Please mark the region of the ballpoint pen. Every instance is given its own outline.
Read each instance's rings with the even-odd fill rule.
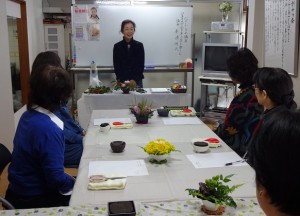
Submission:
[[[237,163],[241,163],[245,162],[245,159],[241,159],[243,160],[240,160],[232,162],[226,163],[225,166],[228,166],[233,165]]]

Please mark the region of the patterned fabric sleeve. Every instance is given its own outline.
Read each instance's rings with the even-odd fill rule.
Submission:
[[[247,88],[241,90],[236,96],[231,103],[227,111],[225,119],[224,124],[218,128],[217,133],[229,146],[239,154],[242,155],[246,152],[247,145],[251,137],[252,133],[258,122],[260,116],[262,112],[262,108],[257,102],[253,88]]]

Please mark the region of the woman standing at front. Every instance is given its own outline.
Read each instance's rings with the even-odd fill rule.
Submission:
[[[143,72],[144,70],[145,58],[144,47],[142,43],[133,39],[133,36],[135,32],[136,24],[131,20],[124,20],[121,25],[121,31],[123,35],[123,40],[115,44],[113,50],[113,59],[114,69],[116,76],[117,82],[123,82],[127,80],[133,81],[142,89],[143,85],[142,79],[144,78]]]

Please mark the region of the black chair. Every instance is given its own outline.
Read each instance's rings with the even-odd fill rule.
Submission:
[[[11,154],[9,150],[4,145],[0,143],[0,177],[4,169],[7,165],[7,164],[11,162],[12,155]],[[4,208],[5,209],[15,209],[13,205],[9,203],[6,199],[0,196],[0,202]]]

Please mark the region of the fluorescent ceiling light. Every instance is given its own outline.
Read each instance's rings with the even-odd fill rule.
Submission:
[[[95,2],[96,4],[107,5],[130,5],[131,3],[131,1],[120,1],[104,0],[99,0]]]

